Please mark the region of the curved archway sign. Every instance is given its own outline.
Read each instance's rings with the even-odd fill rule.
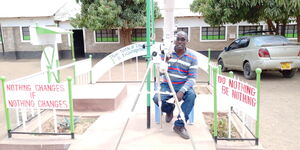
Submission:
[[[100,78],[111,68],[119,64],[120,63],[130,59],[138,56],[142,56],[146,55],[146,48],[144,48],[145,43],[141,42],[143,43],[137,43],[129,45],[118,50],[110,54],[98,62],[92,69],[92,82],[95,83]],[[198,66],[202,69],[207,72],[208,64],[208,58],[205,56],[193,50],[192,50],[195,54],[197,56],[198,62]],[[155,44],[151,46],[151,53],[155,50],[159,50],[162,43],[158,42],[155,43]]]
[[[144,43],[135,43],[122,48],[110,54],[97,63],[92,69],[92,82],[94,83],[100,78],[111,68],[119,64],[120,63],[132,58],[139,56],[147,55],[146,54],[146,49],[142,46],[146,44]]]

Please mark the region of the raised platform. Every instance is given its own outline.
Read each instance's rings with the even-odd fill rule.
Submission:
[[[96,112],[111,111],[116,109],[119,105],[122,99],[123,98],[127,96],[127,86],[124,84],[102,83],[98,84],[84,85],[75,85],[73,88],[73,95],[74,111],[83,112],[89,111],[90,112]]]

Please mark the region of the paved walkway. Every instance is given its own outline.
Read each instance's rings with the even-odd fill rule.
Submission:
[[[151,129],[146,128],[146,99],[145,91],[141,94],[134,113],[129,113],[132,107],[139,87],[136,85],[128,85],[128,96],[123,101],[116,111],[109,112],[102,114],[90,128],[69,147],[69,150],[97,150],[102,149],[111,150],[115,149],[124,126],[129,116],[130,116],[129,122],[119,146],[118,150],[159,150],[163,149],[182,150],[191,150],[193,149],[191,141],[180,138],[172,129],[172,123],[165,123],[163,120],[162,128],[154,122],[154,105],[152,102],[151,119]],[[196,148],[200,150],[215,150],[215,145],[202,116],[197,115],[202,114],[200,109],[195,109],[195,123],[192,125],[188,125],[187,128],[193,138]],[[207,95],[199,95],[196,101],[195,107],[199,108],[201,101],[205,101],[211,96]],[[175,116],[173,120],[175,122]]]

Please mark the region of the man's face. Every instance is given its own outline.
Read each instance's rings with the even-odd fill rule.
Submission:
[[[186,46],[187,40],[185,36],[181,34],[178,34],[175,41],[175,51],[181,50],[185,50]]]

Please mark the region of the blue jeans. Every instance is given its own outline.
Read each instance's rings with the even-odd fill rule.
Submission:
[[[196,95],[193,89],[192,88],[190,89],[184,93],[184,95],[182,99],[184,101],[181,106],[181,108],[184,114],[186,121],[189,119],[189,115],[194,105]],[[169,113],[173,112],[175,105],[172,103],[168,103],[167,100],[168,100],[174,96],[167,94],[161,94],[162,105],[161,110],[162,112]],[[169,83],[161,83],[161,91],[163,92],[167,92],[165,91],[171,92],[170,88],[168,84]],[[183,120],[181,120],[179,114],[174,124],[176,126],[184,126]],[[183,85],[173,85],[174,89],[176,93],[180,90]],[[158,94],[156,93],[153,98],[154,103],[158,106]]]

